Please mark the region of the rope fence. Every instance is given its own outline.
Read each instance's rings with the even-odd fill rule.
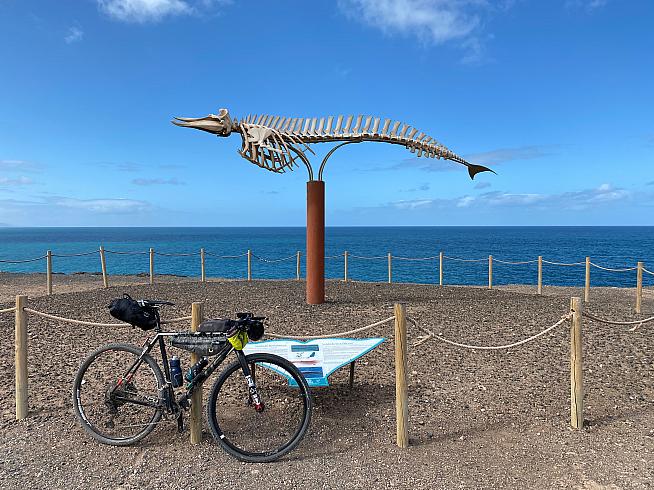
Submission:
[[[610,268],[601,266],[594,263],[590,262],[590,265],[601,270],[603,270],[613,272],[626,272],[630,271],[637,270],[637,267],[619,268]]]
[[[87,256],[95,254],[99,252],[94,250],[94,251],[78,253],[64,254],[51,254],[52,257],[72,257]]]
[[[269,259],[265,258],[252,254],[254,257],[263,262],[270,263],[274,263],[286,261],[290,260],[294,260],[296,259],[296,255],[295,254],[290,256],[278,259]]]
[[[654,321],[654,316],[640,320],[632,321],[620,321],[603,319],[585,311],[584,310],[583,315],[591,320],[601,323],[613,325],[636,325],[628,331],[635,331],[640,328],[643,324],[648,323]]]
[[[449,256],[441,252],[437,255],[422,257],[397,256],[389,253],[383,256],[369,256],[352,254],[347,251],[341,254],[325,256],[324,260],[343,259],[343,280],[347,282],[352,280],[348,269],[350,260],[363,260],[368,261],[383,260],[387,261],[388,283],[393,283],[393,261],[418,262],[438,261],[438,266],[433,273],[438,275],[438,286],[445,286],[445,261],[475,264],[488,263],[488,289],[492,289],[494,279],[493,264],[500,264],[510,266],[520,266],[537,264],[537,294],[543,294],[543,265],[566,267],[585,266],[584,301],[590,302],[591,268],[613,273],[626,273],[636,271],[636,300],[635,311],[640,314],[642,307],[643,283],[643,274],[654,276],[654,272],[646,269],[643,262],[638,262],[636,266],[612,267],[595,263],[587,256],[585,261],[567,263],[547,260],[541,256],[532,260],[502,260],[490,255],[486,258],[470,258]],[[200,281],[207,282],[206,257],[218,259],[247,259],[247,280],[251,281],[253,277],[252,257],[263,263],[273,264],[296,260],[295,280],[301,280],[301,252],[280,258],[258,256],[249,249],[246,253],[231,255],[222,255],[202,249],[197,252],[166,252],[156,251],[152,248],[147,251],[132,251],[110,250],[100,246],[99,250],[86,252],[63,254],[55,254],[48,250],[44,256],[17,260],[1,259],[0,264],[25,264],[46,259],[46,294],[52,294],[53,285],[52,280],[52,259],[88,256],[99,254],[104,287],[109,287],[106,254],[130,256],[149,255],[149,284],[155,284],[155,257],[177,257],[181,258],[200,257]]]
[[[562,316],[559,321],[536,334],[522,340],[509,344],[493,346],[485,346],[466,344],[449,340],[428,330],[424,327],[419,327],[417,321],[410,317],[406,318],[417,327],[423,329],[428,335],[413,346],[416,347],[433,338],[450,345],[473,350],[501,350],[513,348],[533,341],[563,324],[566,321],[571,319],[572,315],[569,313]]]
[[[487,259],[466,259],[457,257],[443,256],[444,259],[461,262],[483,262]]]
[[[583,265],[585,264],[585,262],[567,263],[554,262],[545,260],[542,260],[542,263],[552,265],[561,266],[565,266],[569,267]]]
[[[47,257],[45,256],[46,255],[38,257],[29,259],[17,260],[0,260],[0,263],[15,264],[19,264],[33,262],[44,259]]]
[[[150,252],[130,251],[118,251],[106,250],[105,248],[105,252],[110,254],[121,255],[146,255]]]
[[[538,262],[538,260],[520,261],[504,261],[499,259],[493,258],[494,262],[509,265],[523,265],[527,264],[536,263]]]
[[[363,327],[347,331],[329,334],[308,336],[296,336],[280,334],[277,334],[273,332],[266,332],[266,335],[273,338],[299,340],[310,340],[332,338],[343,337],[363,332],[392,321],[396,318],[392,316],[385,319]]]
[[[593,321],[614,325],[638,325],[629,331],[633,331],[647,322],[654,322],[654,316],[633,321],[610,320],[598,317],[584,310],[581,298],[573,297],[570,304],[570,310],[555,323],[526,338],[509,344],[497,345],[477,345],[450,340],[419,324],[417,320],[407,315],[404,305],[398,303],[394,304],[394,314],[389,317],[355,329],[319,335],[286,335],[268,331],[266,335],[273,338],[301,340],[323,339],[349,336],[366,332],[374,328],[394,322],[395,327],[393,336],[395,355],[395,366],[397,445],[401,447],[407,447],[409,443],[408,432],[408,389],[407,366],[408,353],[407,334],[407,322],[426,335],[411,347],[415,348],[431,340],[440,342],[448,346],[480,351],[494,351],[512,349],[534,341],[570,321],[570,421],[572,428],[581,429],[584,423],[584,397],[582,361],[582,319],[587,318]],[[0,313],[16,312],[15,318],[16,360],[15,364],[16,378],[16,420],[25,419],[28,415],[28,370],[27,361],[28,315],[33,315],[50,320],[67,323],[97,327],[109,327],[126,326],[126,323],[101,323],[63,317],[40,311],[27,307],[28,296],[16,296],[16,307],[1,309]],[[192,332],[203,315],[197,312],[202,309],[202,303],[193,303],[192,315],[169,319],[161,322],[167,324],[191,321]],[[201,423],[192,419],[192,433],[201,429]],[[351,366],[350,379],[353,379],[353,366]]]

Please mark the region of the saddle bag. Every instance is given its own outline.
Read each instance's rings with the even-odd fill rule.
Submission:
[[[145,330],[153,329],[157,324],[157,313],[154,309],[142,307],[137,301],[131,298],[128,294],[124,294],[123,297],[112,300],[108,307],[110,315],[115,318],[122,321]]]

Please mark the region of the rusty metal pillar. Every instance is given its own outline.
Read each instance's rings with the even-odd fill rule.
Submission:
[[[325,300],[324,273],[324,248],[325,226],[325,188],[324,181],[312,181],[307,182],[307,206],[306,269],[306,300],[308,304],[322,304]]]

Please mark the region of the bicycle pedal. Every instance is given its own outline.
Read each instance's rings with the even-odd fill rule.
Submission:
[[[191,400],[185,395],[178,399],[178,404],[181,408],[185,410],[189,410],[191,405]]]

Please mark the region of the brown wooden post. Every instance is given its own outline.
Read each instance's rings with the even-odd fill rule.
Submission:
[[[344,254],[344,282],[347,282],[348,280],[348,251],[345,251]]]
[[[190,440],[191,444],[197,444],[201,443],[202,437],[202,395],[203,385],[200,385],[195,388],[191,398],[190,429]],[[191,331],[196,332],[203,319],[203,302],[193,302],[191,310]],[[192,352],[191,357],[191,366],[200,360],[200,356]]]
[[[104,288],[108,288],[109,287],[108,280],[106,262],[105,251],[103,246],[101,245],[99,249],[100,256],[101,262],[101,269],[103,278],[103,282]]]
[[[404,305],[400,304],[394,304],[395,326],[395,360],[396,382],[396,413],[397,445],[401,448],[405,448],[409,446],[408,423],[408,397],[407,372],[407,344],[406,311]]]
[[[299,281],[300,281],[301,275],[301,252],[299,251],[297,251],[296,266],[296,280]]]
[[[642,295],[643,289],[642,285],[643,281],[643,274],[644,262],[637,262],[637,276],[636,299],[636,313],[641,313],[642,307]]]
[[[150,280],[149,278],[150,285],[154,285],[154,249],[150,247],[149,252],[149,262]]]
[[[16,406],[16,419],[19,420],[26,418],[28,414],[28,373],[27,360],[28,338],[28,324],[27,313],[23,310],[27,305],[28,297],[23,295],[18,295],[16,298],[15,323],[15,384],[16,396],[15,400]]]
[[[571,379],[571,424],[572,428],[577,429],[583,428],[584,413],[584,395],[583,380],[582,357],[582,304],[581,299],[574,296],[571,300],[571,311],[572,315],[570,332],[571,346],[570,381]]]
[[[590,271],[591,265],[590,257],[586,257],[585,266],[585,281],[584,298],[584,302],[589,302],[590,294]]]
[[[251,281],[252,279],[252,275],[251,262],[252,254],[250,249],[248,249],[247,252],[247,281]]]
[[[47,294],[51,296],[53,290],[52,285],[52,252],[49,250],[47,250],[46,257],[46,280]]]
[[[388,254],[388,283],[392,283],[392,256],[390,252]]]
[[[202,283],[206,282],[205,261],[205,252],[204,248],[200,248],[201,268],[201,281]]]
[[[493,259],[492,255],[489,255],[488,262],[488,290],[492,289],[493,279]]]
[[[439,286],[443,287],[443,253],[442,250],[439,254]]]
[[[306,253],[306,300],[308,304],[322,304],[325,300],[324,257],[325,207],[325,185],[324,181],[312,181],[307,182],[307,235],[306,244],[307,248]]]
[[[542,270],[543,265],[542,256],[538,256],[538,279],[537,294],[542,295],[542,274],[543,268]]]

